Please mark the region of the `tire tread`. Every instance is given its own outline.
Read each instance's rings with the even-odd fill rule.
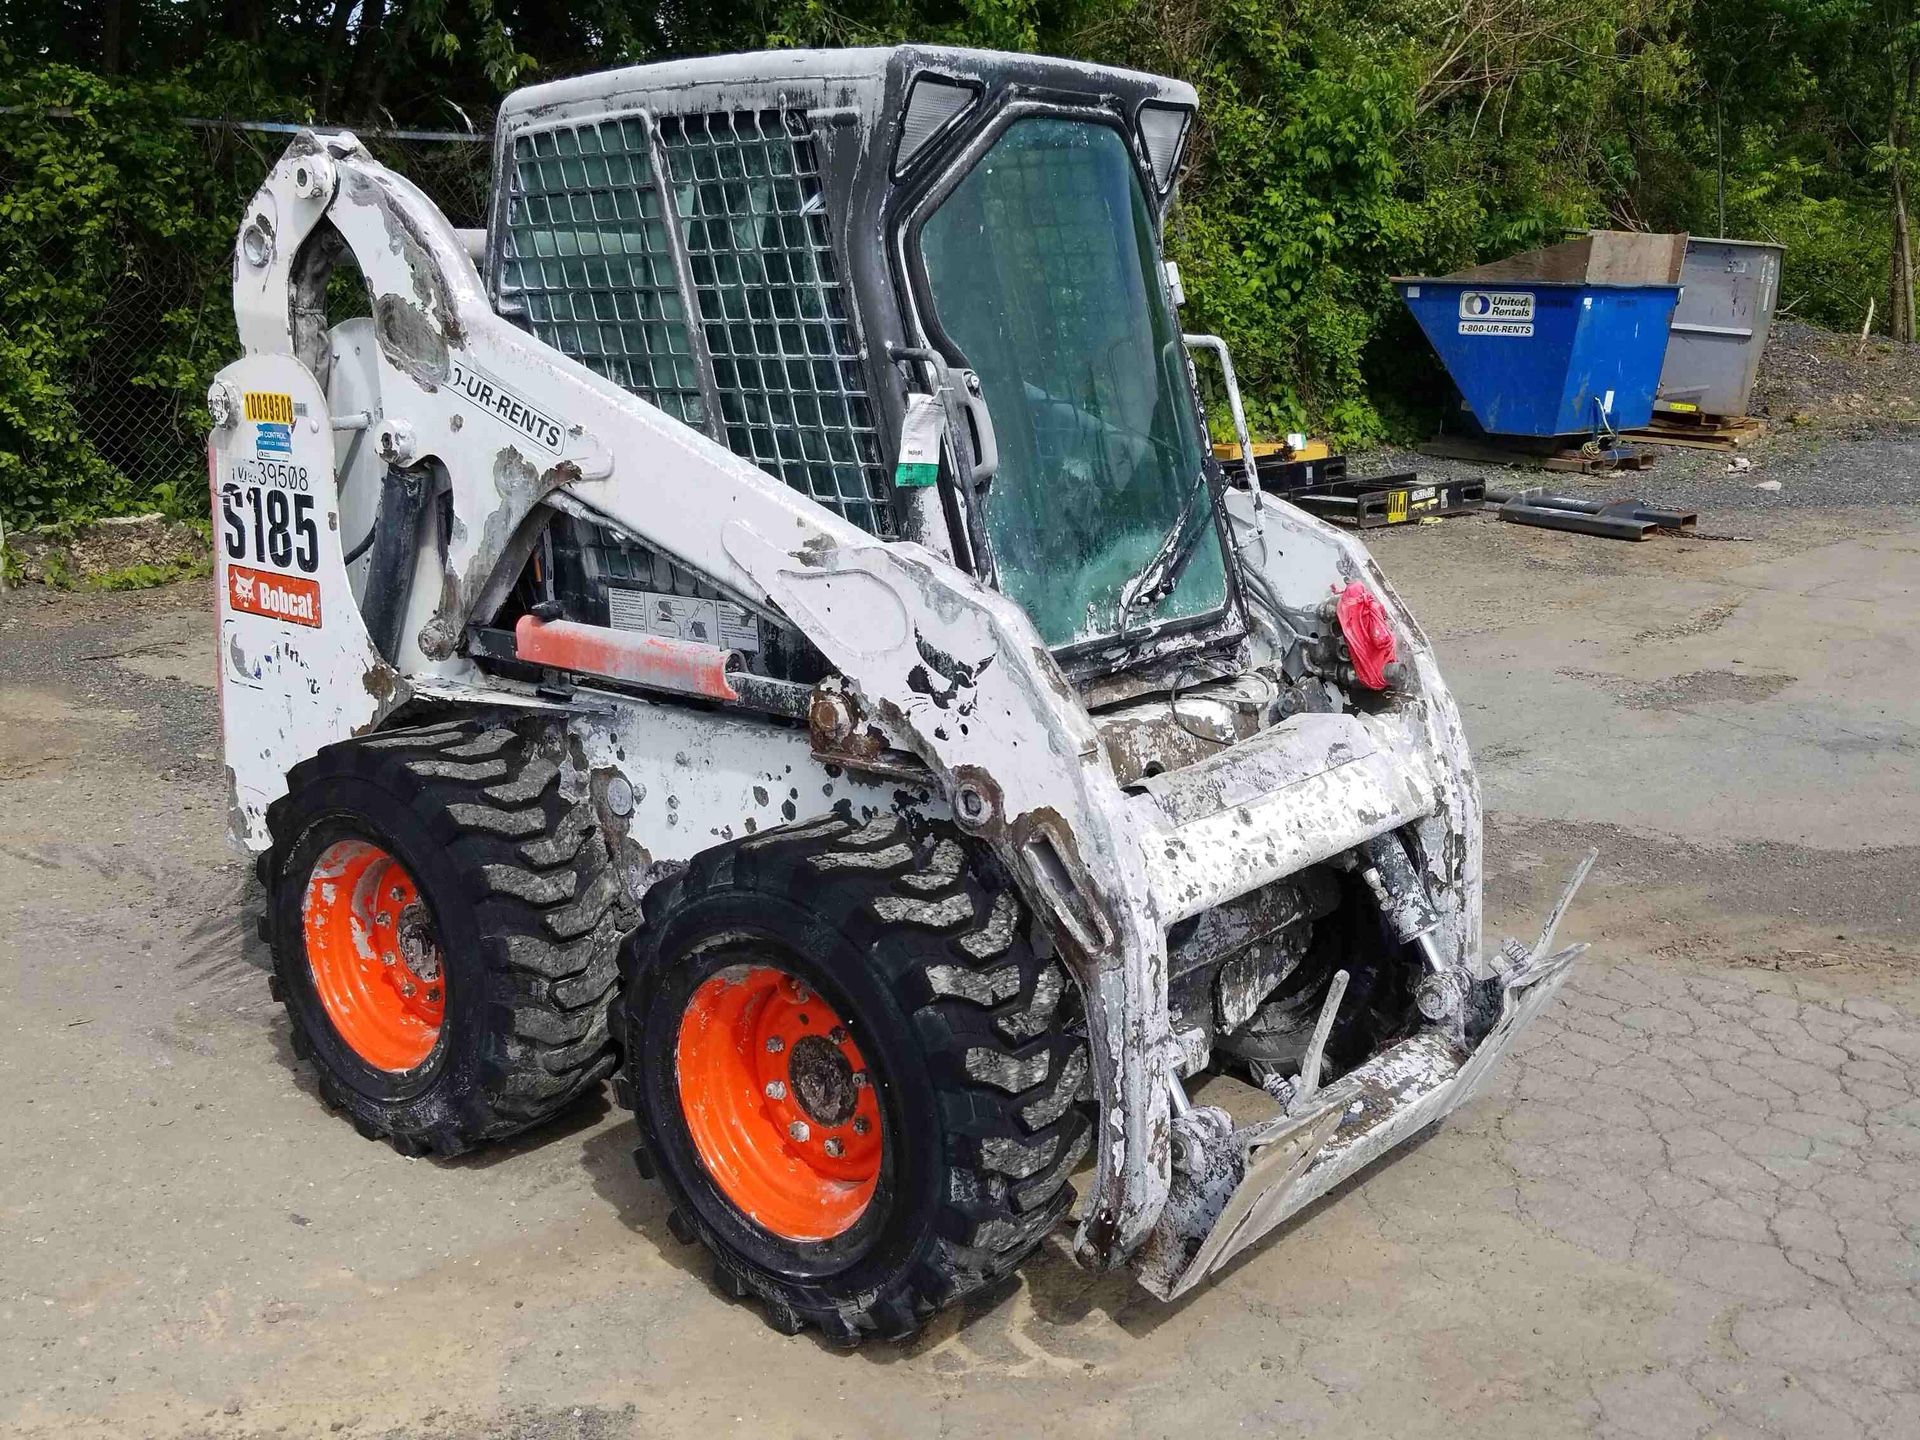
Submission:
[[[622,1024],[628,1034],[644,1034],[646,985],[635,974],[668,963],[657,949],[672,914],[716,891],[758,889],[801,904],[856,944],[899,996],[936,1086],[939,1110],[947,1119],[947,1173],[930,1242],[893,1282],[866,1296],[834,1296],[821,1287],[778,1284],[729,1251],[677,1187],[641,1104],[642,1169],[667,1186],[675,1212],[714,1254],[722,1293],[760,1302],[769,1324],[787,1334],[796,1323],[812,1326],[834,1345],[907,1337],[942,1308],[1004,1280],[1045,1238],[1072,1204],[1070,1177],[1091,1142],[1086,1041],[1063,1024],[1072,986],[1058,960],[1038,956],[1027,939],[1026,908],[1012,888],[987,878],[957,834],[943,827],[915,829],[889,814],[864,823],[818,819],[747,837],[698,855],[679,876],[648,891],[647,923],[623,953]],[[648,1091],[635,1056],[617,1093],[631,1109]]]
[[[589,805],[569,802],[561,795],[561,736],[551,722],[509,721],[481,715],[382,733],[328,747],[290,771],[288,794],[268,809],[273,845],[263,870],[276,883],[286,883],[276,865],[299,841],[297,797],[305,786],[336,776],[356,777],[382,787],[437,827],[463,888],[442,902],[470,906],[482,915],[482,936],[474,970],[487,988],[485,1033],[470,1038],[479,1048],[478,1082],[469,1093],[424,1115],[406,1103],[383,1105],[362,1095],[321,1061],[286,993],[293,988],[283,971],[306,963],[299,935],[268,937],[275,956],[274,996],[289,1009],[296,1055],[314,1066],[323,1100],[348,1114],[362,1134],[388,1141],[399,1153],[451,1155],[540,1124],[613,1072],[617,1059],[607,1017],[619,980],[618,953],[627,931],[617,875]],[[280,906],[269,903],[267,929]]]

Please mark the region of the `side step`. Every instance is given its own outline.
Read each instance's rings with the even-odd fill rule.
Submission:
[[[1359,716],[1311,713],[1298,715],[1207,760],[1143,781],[1132,803],[1139,820],[1148,872],[1168,924],[1207,910],[1430,814],[1438,802],[1438,786],[1424,764],[1407,752],[1392,753]]]

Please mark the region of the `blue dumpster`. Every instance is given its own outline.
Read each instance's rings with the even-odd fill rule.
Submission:
[[[1628,284],[1450,277],[1395,280],[1397,288],[1444,364],[1481,428],[1490,434],[1545,437],[1634,429],[1649,424],[1680,286],[1672,284]]]

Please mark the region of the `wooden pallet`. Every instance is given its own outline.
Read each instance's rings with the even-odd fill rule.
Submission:
[[[1586,474],[1605,474],[1620,471],[1638,471],[1652,469],[1656,457],[1624,446],[1618,446],[1591,455],[1575,448],[1559,452],[1543,461],[1543,466],[1546,470]]]
[[[1682,416],[1657,414],[1648,427],[1623,433],[1625,438],[1643,443],[1726,452],[1734,452],[1757,439],[1766,432],[1766,422],[1752,417]]]
[[[1418,447],[1420,453],[1438,458],[1458,459],[1487,464],[1525,466],[1566,473],[1599,474],[1650,469],[1656,458],[1622,444],[1592,454],[1578,446],[1563,446],[1551,440],[1531,441],[1517,438],[1509,442],[1477,437],[1441,436]]]

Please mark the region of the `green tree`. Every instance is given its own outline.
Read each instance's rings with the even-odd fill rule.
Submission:
[[[1715,222],[1770,234],[1788,243],[1787,296],[1807,313],[1835,324],[1859,324],[1871,301],[1891,334],[1906,341],[1916,338],[1910,189],[1914,170],[1914,125],[1920,80],[1920,21],[1911,0],[1696,0],[1691,19],[1701,111],[1712,118],[1717,145]],[[1879,249],[1878,274],[1866,260],[1872,247]]]
[[[1425,427],[1448,388],[1387,282],[1394,273],[1440,273],[1596,225],[1731,232],[1787,243],[1785,301],[1799,315],[1857,327],[1868,309],[1902,339],[1915,334],[1911,183],[1920,46],[1915,0],[701,0],[44,0],[1,10],[0,158],[0,506],[11,520],[134,503],[123,456],[92,425],[103,405],[132,399],[187,417],[229,338],[221,273],[242,199],[278,144],[249,155],[220,150],[178,124],[187,115],[486,131],[501,94],[518,84],[667,56],[766,47],[921,41],[1033,50],[1173,74],[1196,85],[1203,104],[1167,243],[1185,273],[1193,324],[1221,332],[1234,348],[1256,424],[1266,432],[1312,427],[1348,445]],[[102,363],[133,291],[159,307],[132,363],[109,375]]]
[[[224,257],[245,191],[222,185],[197,136],[176,123],[197,97],[178,85],[119,83],[58,65],[0,85],[0,395],[0,504],[13,524],[174,499],[174,492],[135,494],[126,473],[156,473],[141,451],[157,441],[170,444],[167,465],[179,459],[159,419],[183,406],[198,412],[211,357],[232,351],[232,323],[223,285]],[[104,343],[113,328],[138,317],[156,341],[137,351]],[[168,486],[200,487],[188,468],[159,466]]]

